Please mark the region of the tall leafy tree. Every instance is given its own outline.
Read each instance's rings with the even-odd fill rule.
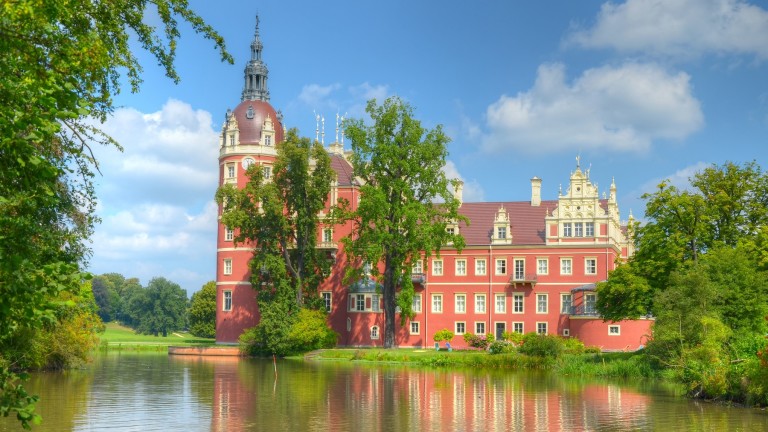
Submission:
[[[266,179],[261,166],[253,165],[246,171],[249,181],[241,190],[231,185],[224,185],[217,192],[216,199],[223,207],[222,222],[236,231],[235,242],[254,245],[253,257],[249,264],[252,274],[252,285],[256,291],[261,317],[260,325],[272,341],[283,341],[298,309],[304,306],[319,307],[318,286],[328,276],[332,261],[327,252],[317,248],[318,232],[321,223],[333,225],[332,219],[320,220],[320,213],[325,210],[334,175],[329,156],[321,144],[298,136],[298,132],[294,129],[287,132],[286,140],[279,144],[271,178]]]
[[[446,178],[443,168],[445,164],[449,139],[440,126],[430,130],[423,128],[421,122],[414,118],[411,106],[398,98],[388,98],[379,106],[374,99],[368,102],[366,110],[374,123],[369,126],[362,120],[353,120],[345,125],[346,133],[352,143],[354,174],[362,180],[360,202],[353,216],[354,222],[353,235],[346,240],[346,251],[361,262],[370,263],[372,275],[381,281],[385,315],[384,346],[388,348],[395,346],[395,331],[396,307],[401,308],[401,322],[412,316],[413,285],[411,279],[411,264],[424,254],[428,257],[447,243],[453,242],[454,247],[461,249],[465,243],[460,235],[449,234],[446,229],[449,222],[459,220],[458,208],[460,204],[453,194],[456,185]]]
[[[211,338],[215,337],[216,311],[216,283],[213,281],[209,281],[198,291],[193,294],[191,299],[188,313],[190,334],[200,337]]]
[[[151,280],[142,294],[136,297],[136,301],[133,303],[138,321],[136,329],[140,333],[166,337],[169,333],[186,328],[187,292],[177,284],[161,277],[156,277]]]
[[[139,90],[142,69],[131,47],[141,46],[152,54],[171,79],[178,80],[173,64],[179,33],[178,20],[187,21],[195,31],[212,40],[219,49],[224,60],[232,61],[220,36],[189,8],[185,0],[128,0],[117,2],[61,0],[21,0],[3,3],[0,24],[0,196],[0,343],[20,330],[39,327],[54,318],[50,301],[64,291],[76,292],[84,278],[81,268],[89,253],[84,243],[93,230],[95,201],[92,179],[98,168],[90,148],[95,144],[117,144],[93,125],[93,119],[103,122],[114,109],[112,97],[120,91],[121,74],[126,74],[132,90]],[[11,383],[16,379],[0,364],[0,415],[15,412],[24,427],[40,419],[32,413],[33,400]],[[154,25],[159,23],[163,29],[159,36]],[[152,20],[145,20],[145,14],[151,14]]]

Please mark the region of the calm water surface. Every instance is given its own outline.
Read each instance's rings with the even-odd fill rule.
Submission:
[[[761,410],[734,408],[690,401],[657,384],[577,380],[530,372],[452,371],[396,366],[377,366],[283,360],[277,361],[277,379],[272,361],[175,357],[159,354],[120,354],[100,355],[87,369],[62,373],[46,373],[33,376],[27,387],[42,397],[37,409],[44,416],[44,423],[32,430],[43,431],[317,431],[624,431],[768,431],[768,413]],[[0,418],[0,430],[21,430],[12,420]]]

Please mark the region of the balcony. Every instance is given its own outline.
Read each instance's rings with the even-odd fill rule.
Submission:
[[[571,306],[570,311],[570,315],[574,316],[593,317],[598,317],[600,316],[594,304],[589,304],[583,305]]]
[[[513,274],[510,279],[510,284],[516,287],[518,285],[530,285],[532,289],[536,285],[538,277],[536,273],[529,273],[527,274]]]
[[[426,281],[426,274],[424,273],[412,273],[411,276],[412,283],[424,285]]]

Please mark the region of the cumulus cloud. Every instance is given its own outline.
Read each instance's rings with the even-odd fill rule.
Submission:
[[[325,86],[323,86],[316,84],[309,84],[304,86],[298,97],[300,101],[309,106],[315,106],[321,104],[333,92],[339,89],[342,85],[336,83]]]
[[[652,179],[642,184],[636,194],[640,196],[645,193],[653,193],[658,189],[658,185],[663,181],[667,180],[670,186],[674,186],[680,190],[687,190],[691,189],[690,179],[696,174],[711,166],[711,164],[699,161],[695,164],[682,168],[669,175],[662,177]]]
[[[635,152],[647,151],[655,139],[682,139],[701,128],[704,122],[699,101],[693,95],[689,76],[682,72],[672,74],[655,64],[628,63],[618,66],[605,66],[587,70],[571,83],[566,82],[564,65],[558,64],[540,65],[534,86],[529,90],[513,96],[502,95],[500,99],[488,107],[486,112],[487,132],[481,141],[483,149],[488,152],[515,150],[531,153],[549,153],[566,149],[583,150],[597,149],[606,151]]]
[[[338,83],[323,85],[314,83],[305,85],[295,101],[304,109],[316,110],[320,114],[328,116],[332,113],[347,113],[347,117],[354,117],[359,118],[364,116],[367,101],[374,98],[380,102],[389,96],[388,85],[375,85],[368,82],[344,87]]]
[[[98,149],[97,156],[103,176],[96,178],[99,205],[97,211],[102,220],[92,239],[93,255],[89,269],[95,273],[118,272],[128,277],[139,277],[145,284],[154,276],[163,276],[178,283],[191,292],[215,277],[216,206],[212,199],[218,183],[218,134],[214,131],[210,113],[192,108],[188,103],[170,99],[158,112],[144,113],[132,108],[120,108],[102,127],[123,146],[124,152],[106,148]]]
[[[721,54],[747,54],[765,61],[768,57],[768,13],[765,9],[742,0],[628,0],[620,4],[609,2],[603,4],[593,27],[575,29],[566,39],[566,44],[573,44],[588,48],[608,48],[627,53],[635,53],[684,58],[710,53]]]
[[[454,162],[450,160],[448,160],[443,168],[443,171],[449,179],[457,179],[464,182],[463,191],[463,202],[480,202],[484,201],[484,190],[477,180],[465,180],[458,170]]]

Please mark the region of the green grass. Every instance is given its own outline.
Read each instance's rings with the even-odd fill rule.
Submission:
[[[110,322],[105,325],[106,329],[104,333],[99,335],[101,341],[99,349],[103,351],[108,350],[121,350],[166,351],[168,346],[189,345],[208,345],[216,343],[214,339],[200,338],[192,335],[186,332],[173,332],[166,337],[160,336],[146,335],[136,334],[134,330],[114,322]]]
[[[482,369],[547,369],[563,375],[593,377],[649,378],[658,376],[657,372],[652,370],[641,354],[631,353],[575,354],[562,355],[557,358],[528,356],[515,352],[492,355],[484,351],[470,350],[438,351],[427,349],[394,349],[390,350],[370,348],[371,349],[329,349],[313,354],[312,358],[323,360],[344,361],[358,361],[380,363],[393,363],[410,364],[433,367],[462,367]]]

